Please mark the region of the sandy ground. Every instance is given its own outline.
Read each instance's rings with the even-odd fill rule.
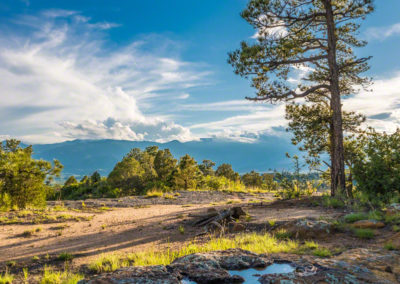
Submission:
[[[104,253],[115,252],[133,252],[151,250],[161,250],[169,247],[173,249],[181,247],[186,243],[195,240],[203,228],[192,227],[193,215],[204,213],[211,207],[222,209],[234,206],[242,206],[252,217],[246,226],[251,230],[262,230],[270,220],[281,221],[286,221],[305,218],[337,218],[347,212],[312,206],[310,202],[288,201],[274,201],[273,194],[238,194],[195,192],[183,192],[175,199],[168,199],[161,197],[148,199],[141,197],[135,197],[120,199],[86,200],[83,209],[81,201],[73,201],[65,202],[70,209],[65,212],[52,212],[56,215],[66,214],[88,218],[79,221],[69,220],[64,222],[35,224],[0,224],[0,271],[4,270],[6,262],[15,261],[21,267],[27,266],[31,268],[35,266],[34,257],[38,256],[41,260],[48,259],[51,265],[60,253],[67,252],[75,256],[72,265],[79,266]],[[354,239],[337,235],[331,240],[324,240],[329,245],[336,246],[340,236],[340,245],[349,247],[358,245]],[[106,205],[111,209],[101,212],[87,210],[91,207],[98,208]],[[34,230],[41,228],[28,237],[21,235],[28,230]],[[43,266],[43,262],[36,263],[38,269]],[[184,229],[184,235],[178,230],[181,225]],[[0,213],[0,217],[5,217],[7,213]],[[374,244],[364,243],[364,245],[371,246]],[[51,202],[50,208],[56,204]],[[72,208],[81,208],[79,211]]]

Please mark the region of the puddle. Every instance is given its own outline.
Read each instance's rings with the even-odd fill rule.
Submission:
[[[238,275],[244,278],[245,280],[244,284],[245,283],[258,283],[258,279],[261,275],[268,274],[282,274],[294,272],[295,268],[289,264],[279,264],[275,263],[271,265],[270,265],[264,269],[259,270],[255,269],[236,270],[232,270],[228,271],[231,275]]]
[[[188,279],[182,279],[181,282],[183,284],[197,284],[197,283]]]

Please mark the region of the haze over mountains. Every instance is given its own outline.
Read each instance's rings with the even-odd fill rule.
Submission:
[[[165,143],[160,143],[144,141],[102,140],[76,140],[53,144],[43,144],[33,145],[34,151],[34,158],[47,160],[58,159],[64,166],[63,177],[71,175],[81,176],[90,174],[97,170],[103,175],[107,175],[129,150],[136,147],[143,149],[152,145],[157,145],[162,149],[169,148],[174,156],[178,158],[186,154],[193,156],[199,163],[204,159],[209,159],[215,162],[217,166],[223,163],[230,163],[236,172],[243,173],[253,170],[263,172],[290,168],[290,161],[285,156],[286,152],[292,153],[296,152],[296,148],[291,144],[288,138],[272,136],[262,136],[257,142],[251,143],[247,143],[215,139],[209,138],[198,141],[194,141],[182,143],[178,141],[172,141]]]

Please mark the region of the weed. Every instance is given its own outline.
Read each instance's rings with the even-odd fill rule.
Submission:
[[[14,280],[14,276],[10,274],[6,271],[4,274],[0,274],[0,284],[12,284],[13,280]]]
[[[345,203],[341,200],[340,199],[328,196],[324,196],[322,201],[322,205],[325,207],[335,208],[336,209],[343,208],[345,207]]]
[[[269,226],[271,226],[272,227],[276,225],[276,221],[274,220],[269,220],[268,222]]]
[[[390,250],[395,250],[395,248],[392,242],[387,242],[384,246],[385,249]]]
[[[43,228],[41,227],[37,227],[35,230],[35,232],[41,232]]]
[[[15,267],[17,263],[16,261],[7,261],[6,264],[6,266],[11,267]]]
[[[252,216],[248,214],[245,215],[245,220],[246,222],[250,222],[252,220]]]
[[[40,260],[39,256],[33,256],[32,259],[34,261],[39,261]]]
[[[173,200],[177,198],[175,196],[171,194],[165,193],[163,197],[166,199],[172,199]]]
[[[161,197],[163,196],[163,192],[162,191],[152,190],[150,192],[149,190],[146,194],[146,198],[152,198]]]
[[[32,237],[35,231],[33,230],[26,230],[20,235],[23,237],[27,238]]]
[[[71,254],[66,252],[61,253],[59,256],[58,254],[57,260],[66,261],[70,261],[75,257]]]
[[[28,283],[29,273],[28,268],[23,268],[24,282],[27,283]]]
[[[110,254],[108,255],[102,255],[94,261],[88,266],[91,271],[98,273],[115,271],[115,270],[128,265],[130,264],[123,260],[118,255],[114,254]]]
[[[40,284],[75,284],[77,283],[84,278],[83,275],[79,274],[75,274],[67,270],[67,269],[62,272],[55,271],[50,268],[46,266],[45,266],[44,270],[43,275],[40,281]]]
[[[350,213],[352,214],[345,215],[344,218],[345,222],[349,223],[353,223],[357,221],[364,220],[368,219],[368,214],[362,213]]]
[[[104,231],[105,230],[107,226],[106,224],[102,224],[101,227]]]
[[[362,239],[370,239],[374,238],[375,234],[375,232],[373,230],[369,229],[355,229],[354,232],[355,236]]]
[[[325,248],[318,248],[313,251],[313,255],[314,255],[318,257],[331,257],[332,255],[331,251],[329,249]]]
[[[392,227],[392,231],[396,232],[400,232],[400,226],[396,225],[393,225]]]
[[[285,240],[289,239],[292,235],[293,234],[284,229],[279,229],[279,230],[274,232],[274,236],[278,239],[281,240]]]
[[[181,225],[178,227],[178,231],[181,232],[179,233],[183,235],[185,232],[185,230],[183,226]]]

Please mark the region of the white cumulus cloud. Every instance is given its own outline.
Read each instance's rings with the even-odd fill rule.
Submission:
[[[174,50],[175,43],[166,39],[148,36],[124,46],[111,48],[106,44],[104,31],[118,26],[112,23],[94,23],[88,18],[75,11],[57,10],[47,10],[36,16],[28,15],[17,17],[13,24],[26,32],[9,32],[0,34],[0,135],[8,135],[33,143],[46,143],[78,138],[101,138],[166,141],[175,139],[183,141],[196,139],[189,130],[161,116],[143,113],[142,105],[151,110],[151,97],[174,96],[183,99],[188,98],[187,89],[202,83],[209,73],[193,63],[183,61],[165,50]]]

